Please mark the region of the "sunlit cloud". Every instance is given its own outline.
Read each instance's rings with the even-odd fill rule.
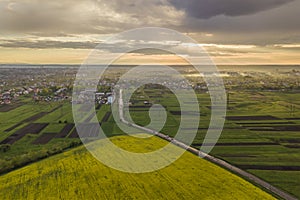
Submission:
[[[285,48],[300,48],[300,44],[277,44],[273,45],[274,47]]]
[[[224,49],[226,48],[229,49],[251,49],[256,47],[256,45],[231,45],[215,44],[199,44],[200,46],[207,47],[212,47]]]

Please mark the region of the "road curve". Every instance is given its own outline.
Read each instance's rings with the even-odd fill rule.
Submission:
[[[141,130],[157,136],[180,147],[185,149],[190,152],[211,162],[220,166],[234,173],[239,175],[244,178],[251,181],[251,182],[256,184],[267,190],[271,193],[275,194],[280,197],[287,200],[297,200],[297,198],[276,187],[261,179],[257,177],[252,174],[245,171],[228,163],[225,161],[218,158],[214,157],[199,150],[189,146],[167,135],[163,134],[151,129],[143,127],[133,123],[128,122],[124,117],[123,108],[124,108],[124,104],[122,94],[122,89],[120,89],[119,92],[118,104],[119,106],[119,115],[121,122],[129,126],[134,127]]]

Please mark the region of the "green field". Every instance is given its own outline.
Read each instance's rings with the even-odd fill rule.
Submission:
[[[8,112],[0,112],[0,142],[3,142],[7,138],[14,135],[16,132],[21,131],[28,125],[33,124],[45,123],[48,125],[37,133],[32,133],[29,129],[28,133],[19,139],[14,140],[12,144],[8,143],[0,144],[0,173],[6,172],[43,158],[45,158],[55,154],[60,153],[65,150],[81,144],[80,138],[70,138],[69,136],[75,128],[74,126],[70,131],[65,133],[62,137],[56,137],[63,129],[66,125],[74,123],[72,113],[72,106],[70,102],[62,102],[58,103],[54,102],[50,104],[41,102],[39,103],[34,103],[28,102],[26,98],[20,105],[20,106]],[[103,123],[103,127],[108,136],[117,135],[121,133],[114,127],[116,126],[111,116],[107,122]],[[104,105],[96,112],[99,122],[110,109],[110,106]],[[43,143],[33,143],[39,138],[50,133],[54,136],[50,140]],[[39,116],[35,118],[34,116],[38,115],[41,113],[47,113],[43,116]],[[9,150],[3,150],[8,146]],[[6,130],[11,128],[11,130]]]
[[[272,184],[300,198],[299,186],[300,184],[300,164],[300,117],[300,94],[291,92],[231,91],[229,98],[227,116],[234,116],[238,117],[245,116],[254,116],[254,119],[248,120],[243,119],[231,120],[227,119],[221,136],[217,144],[214,148],[211,154],[245,170],[250,172]],[[168,112],[168,120],[161,132],[165,134],[173,136],[176,134],[178,125],[180,122],[180,115],[175,115],[170,112],[181,110],[173,94],[161,94],[161,90],[153,90],[145,90],[141,93],[136,93],[135,100],[142,96],[138,105],[142,105],[143,100],[147,100],[151,101],[151,96],[161,96],[161,98],[154,98],[151,102],[163,104]],[[199,92],[198,97],[201,119],[198,133],[192,145],[196,148],[200,148],[207,132],[207,128],[210,122],[210,99],[208,94]],[[131,118],[138,124],[147,125],[150,121],[147,108],[132,108]],[[264,131],[259,129],[282,127],[284,128],[293,126],[297,129],[293,130],[270,130]],[[255,119],[258,116],[267,116],[273,117],[277,119]],[[274,177],[272,172],[277,173]],[[293,109],[290,108],[293,104]]]
[[[137,174],[124,173],[110,168],[102,164],[89,154],[84,147],[80,147],[27,166],[0,177],[0,198],[5,199],[78,199],[165,199],[255,199],[274,199],[273,197],[239,177],[188,152],[187,152],[176,162],[165,168],[151,173]],[[127,136],[112,137],[112,141],[122,148],[136,152],[140,152],[157,149],[160,145],[164,145],[167,143],[159,138],[153,137],[143,140]]]
[[[285,191],[299,197],[300,172],[300,128],[300,94],[295,92],[281,91],[274,92],[264,91],[230,91],[227,115],[236,119],[227,119],[221,137],[211,153],[214,156],[220,158],[257,176]],[[37,134],[28,134],[10,146],[9,150],[0,152],[0,169],[2,173],[63,151],[80,144],[79,138],[68,138],[74,128],[63,138],[54,138],[45,144],[31,144],[38,138],[48,133],[58,134],[66,124],[73,123],[71,107],[71,102],[55,103],[33,103],[25,98],[22,105],[8,112],[0,112],[0,142],[31,123],[48,123],[47,127],[42,130]],[[161,132],[171,136],[176,134],[180,120],[180,108],[175,96],[167,90],[161,89],[149,89],[141,88],[133,95],[132,99],[135,103],[130,109],[131,116],[135,123],[146,126],[150,121],[148,112],[150,107],[144,106],[144,100],[163,105],[167,111],[167,121]],[[201,117],[198,133],[192,146],[200,149],[210,121],[210,96],[204,92],[197,92]],[[102,122],[102,128],[109,137],[124,134],[115,123],[111,115],[106,122]],[[110,110],[110,105],[102,105],[97,112],[97,117],[100,122]],[[25,120],[41,112],[50,112],[43,117],[29,121]],[[21,122],[19,126],[7,132],[5,130]],[[271,116],[272,118],[264,119],[257,116]],[[60,103],[61,107],[52,112]],[[240,118],[246,116],[254,119]],[[291,130],[284,130],[290,126]]]

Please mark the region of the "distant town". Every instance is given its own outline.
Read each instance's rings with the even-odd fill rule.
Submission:
[[[43,102],[72,101],[72,90],[78,67],[73,66],[71,67],[67,66],[47,67],[36,66],[23,68],[22,66],[0,66],[0,105],[11,104],[17,102],[19,98],[30,98],[34,102]],[[300,90],[300,67],[294,66],[271,68],[273,70],[258,70],[258,66],[252,67],[247,67],[243,70],[238,71],[230,70],[230,66],[225,70],[220,70],[219,74],[223,80],[227,91],[234,90],[243,90],[247,89],[252,90],[275,91],[296,90]],[[108,104],[114,101],[113,89],[119,78],[130,66],[111,67],[108,72],[98,83],[97,91],[95,91],[95,104]],[[191,87],[197,91],[203,92],[207,91],[207,86],[201,75],[193,69],[189,67],[188,68],[176,66],[175,68],[183,74],[190,81],[176,83],[176,87],[184,88]],[[165,85],[171,84],[175,84],[171,81]]]

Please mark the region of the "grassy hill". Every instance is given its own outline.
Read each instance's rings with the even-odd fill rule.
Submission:
[[[151,173],[137,174],[123,173],[107,167],[94,158],[83,146],[35,163],[1,176],[0,177],[0,199],[167,199],[254,199],[275,199],[270,195],[239,177],[188,152],[185,153],[181,158],[171,165],[163,169]],[[153,137],[146,139],[140,139],[127,136],[117,136],[110,139],[115,143],[123,148],[137,152],[143,152],[156,149],[167,143],[159,138]]]

